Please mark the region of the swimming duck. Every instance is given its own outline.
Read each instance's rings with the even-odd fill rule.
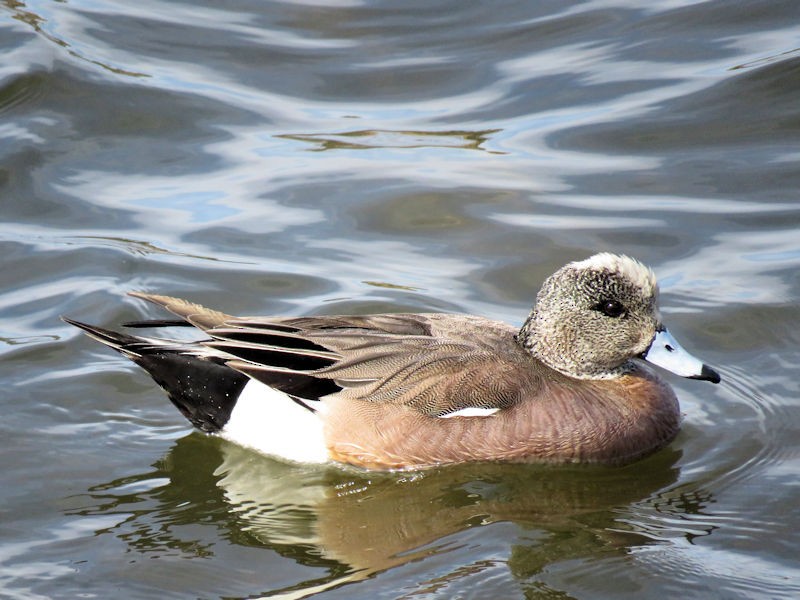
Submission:
[[[375,469],[408,469],[471,461],[623,464],[658,450],[674,438],[680,427],[679,405],[673,390],[643,360],[685,377],[719,383],[719,373],[686,352],[664,327],[658,307],[658,287],[652,271],[631,257],[603,253],[566,265],[546,279],[522,328],[476,316],[439,313],[293,317],[234,317],[182,299],[139,292],[130,294],[163,307],[180,319],[128,323],[130,327],[193,326],[205,334],[203,341],[187,342],[120,333],[65,318],[70,323],[139,364],[168,394],[171,401],[194,426],[258,451],[292,461],[318,463],[333,461]]]

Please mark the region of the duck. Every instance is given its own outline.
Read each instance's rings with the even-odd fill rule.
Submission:
[[[676,394],[650,364],[687,378],[720,383],[719,373],[684,350],[662,322],[657,281],[652,270],[633,258],[603,252],[565,265],[545,280],[521,328],[477,315],[441,313],[397,313],[329,316],[235,317],[180,298],[136,291],[129,294],[163,308],[177,318],[137,321],[123,324],[127,329],[189,327],[200,331],[202,339],[192,341],[135,335],[61,318],[133,361],[147,372],[194,427],[269,456],[296,463],[336,463],[377,470],[410,470],[467,462],[574,463],[625,464],[659,450],[671,442],[680,430],[681,414]]]

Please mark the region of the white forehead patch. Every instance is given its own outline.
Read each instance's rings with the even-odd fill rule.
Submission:
[[[629,280],[649,295],[656,293],[657,289],[657,281],[653,271],[638,261],[627,256],[608,253],[599,253],[581,261],[571,262],[569,266],[576,269],[605,270],[618,273]]]

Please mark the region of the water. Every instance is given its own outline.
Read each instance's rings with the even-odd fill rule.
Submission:
[[[0,215],[1,396],[0,595],[12,598],[87,597],[322,598],[790,598],[800,596],[800,419],[798,415],[800,190],[800,10],[795,2],[380,2],[338,1],[202,3],[38,0],[0,4]],[[143,289],[184,296],[235,314],[301,314],[384,311],[461,311],[521,323],[543,278],[565,262],[605,250],[630,254],[652,265],[660,278],[665,319],[682,344],[723,373],[720,387],[669,376],[686,413],[682,433],[667,450],[620,469],[472,465],[403,476],[287,466],[192,432],[155,386],[123,358],[106,351],[57,319],[61,313],[107,326],[154,313],[124,292]]]

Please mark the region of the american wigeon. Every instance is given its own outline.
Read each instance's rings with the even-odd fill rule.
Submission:
[[[195,426],[270,455],[301,462],[338,461],[369,468],[412,468],[469,461],[624,463],[657,450],[675,438],[680,422],[678,402],[670,387],[638,359],[643,359],[685,377],[720,382],[719,374],[684,351],[663,326],[658,307],[658,288],[652,271],[629,257],[605,253],[565,265],[544,282],[534,307],[521,329],[476,316],[451,314],[391,314],[303,317],[233,317],[178,298],[135,292],[131,295],[160,305],[181,319],[129,323],[132,327],[195,326],[208,337],[196,343],[128,335],[64,319],[141,365],[167,392],[171,401]]]

